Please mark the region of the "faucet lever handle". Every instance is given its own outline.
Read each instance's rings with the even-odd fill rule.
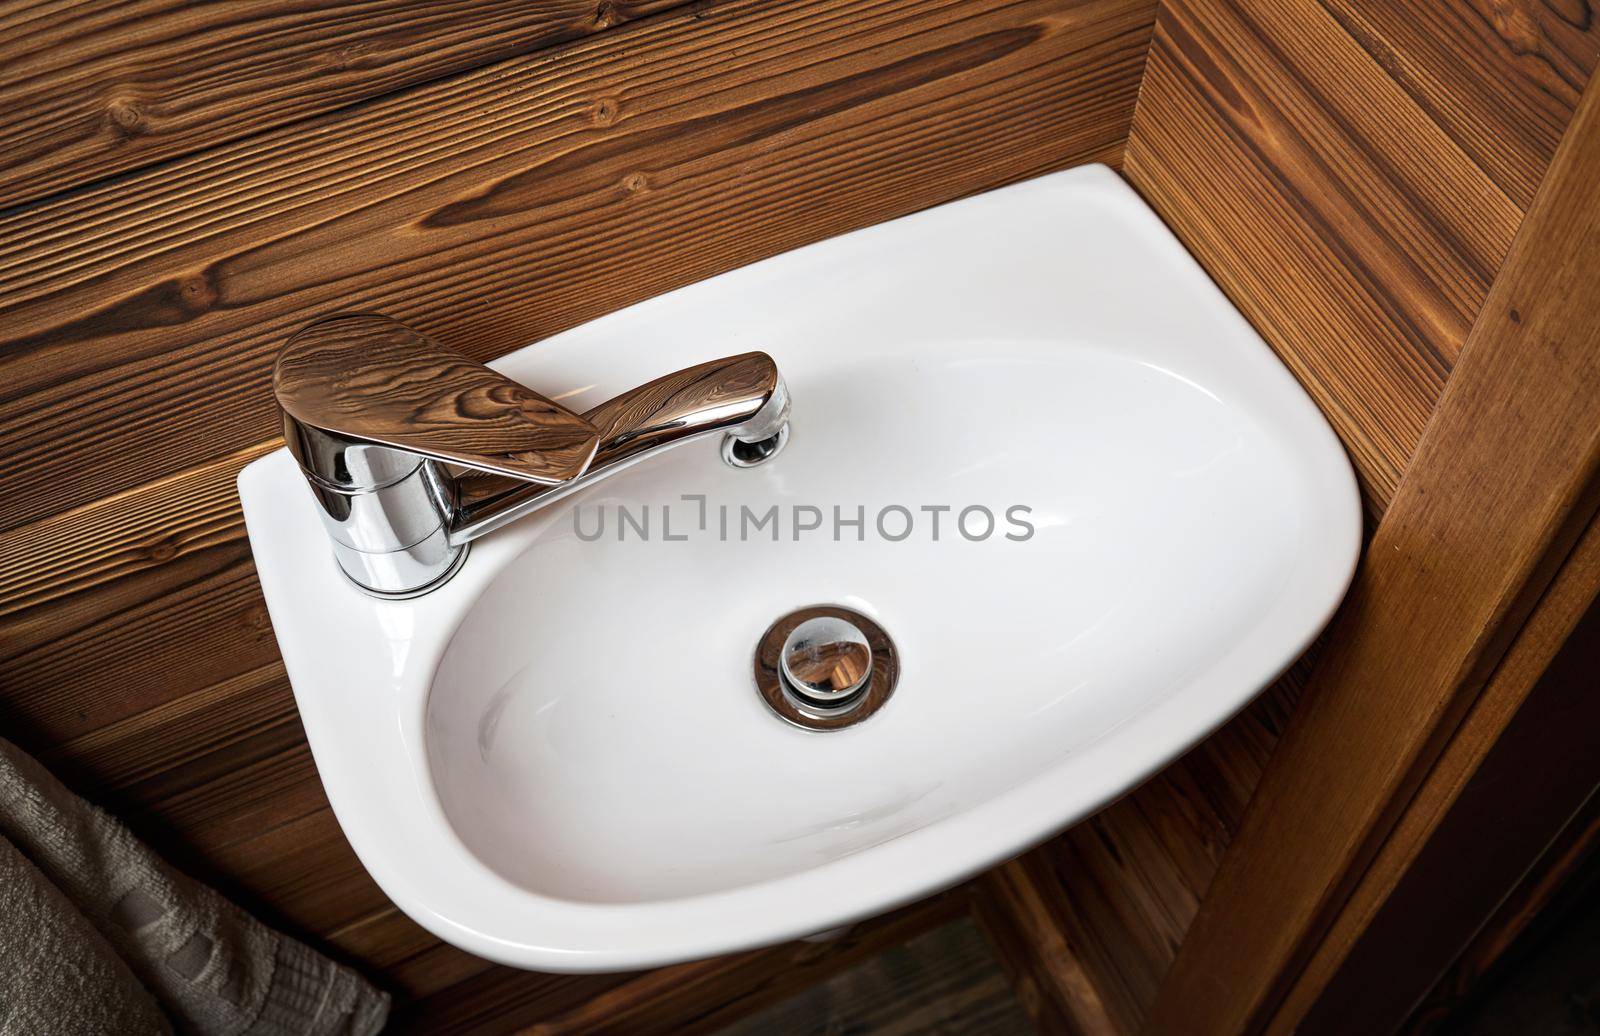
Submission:
[[[339,484],[344,478],[307,459],[344,455],[344,449],[327,450],[328,440],[340,445],[374,445],[538,484],[558,485],[584,474],[597,450],[601,434],[589,420],[390,318],[374,314],[342,314],[317,320],[294,335],[279,353],[274,372],[274,392],[286,418],[286,438],[291,451],[308,471]]]

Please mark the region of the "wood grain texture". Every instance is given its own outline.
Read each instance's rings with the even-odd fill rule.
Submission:
[[[1355,897],[1339,917],[1358,912],[1361,918],[1359,934],[1331,933],[1322,946],[1339,945],[1338,967],[1329,978],[1309,967],[1279,1012],[1303,1036],[1336,1036],[1346,1032],[1398,1032],[1421,998],[1491,920],[1503,898],[1591,800],[1600,794],[1600,606],[1594,602],[1600,579],[1593,570],[1584,573],[1591,604],[1539,677],[1537,686],[1524,695],[1450,802],[1377,909],[1363,909]],[[1296,997],[1301,987],[1318,991],[1303,1008]],[[1436,783],[1436,769],[1422,789]],[[1291,1032],[1288,1022],[1273,1027]]]
[[[1527,208],[1597,61],[1596,8],[1590,0],[1525,0],[1515,3],[1480,0],[1444,3],[1433,0],[1323,0],[1324,6],[1427,114],[1519,207]]]
[[[1580,909],[1600,885],[1600,793],[1589,801],[1472,940],[1399,1031],[1407,1036],[1419,1036],[1448,1030],[1456,1019],[1472,1017],[1473,1008],[1485,992],[1493,998],[1496,981],[1533,965],[1551,931],[1566,928],[1573,909]]]
[[[1041,1031],[1093,1036],[1140,1033],[1162,978],[1169,969],[1307,677],[1319,649],[1313,648],[1261,698],[1211,737],[1123,799],[1041,847],[983,877],[976,885],[979,913],[1012,973],[1021,999]]]
[[[882,0],[768,3],[732,0],[658,18],[259,136],[0,217],[0,447],[11,464],[0,530],[202,463],[275,434],[266,378],[271,356],[293,327],[334,308],[382,311],[481,360],[632,302],[801,244],[1064,165],[1117,158],[1128,127],[1153,9],[1148,0],[944,0],[907,6]]]
[[[1590,4],[1440,4],[1431,2],[1166,0],[1125,158],[1125,172],[1317,399],[1353,457],[1371,521],[1382,517],[1459,350],[1595,64],[1600,37]],[[1124,1017],[1140,1022],[1170,957],[1122,965]],[[1206,879],[1217,861],[1199,859],[1188,873]],[[1248,800],[1259,772],[1242,786]]]
[[[0,208],[242,137],[372,97],[595,32],[671,6],[684,0],[415,0],[403,3],[331,3],[320,0],[250,0],[199,4],[165,0],[63,4],[46,0],[20,0],[0,10],[0,111],[5,111],[4,149],[0,149]]]
[[[1334,976],[1365,967],[1393,979],[1424,962],[1427,956],[1403,938],[1393,937],[1375,947],[1369,929],[1382,912],[1410,909],[1402,883],[1425,888],[1440,881],[1438,874],[1418,879],[1419,856],[1427,851],[1457,863],[1464,855],[1460,844],[1437,849],[1442,825],[1480,823],[1504,805],[1492,797],[1493,790],[1514,790],[1519,802],[1513,818],[1495,825],[1494,844],[1474,853],[1473,875],[1457,874],[1448,884],[1453,893],[1482,892],[1481,875],[1499,854],[1513,851],[1501,866],[1525,867],[1527,860],[1514,854],[1513,837],[1521,824],[1550,823],[1546,809],[1572,808],[1567,780],[1600,784],[1600,746],[1586,752],[1582,739],[1600,731],[1600,714],[1585,718],[1580,708],[1559,704],[1564,681],[1581,680],[1583,689],[1592,692],[1600,660],[1595,598],[1600,588],[1600,525],[1592,525],[1576,545],[1402,814],[1278,1011],[1288,1017],[1328,1016],[1341,1008]],[[1411,1005],[1391,1000],[1417,991],[1400,983],[1387,991],[1369,978],[1361,1010],[1390,1012],[1387,1028],[1397,1028]],[[1557,712],[1533,738],[1523,735],[1523,758],[1507,743],[1518,727],[1539,722],[1528,716],[1536,693],[1544,716]],[[1412,937],[1445,938],[1450,922],[1413,925]],[[1473,915],[1471,905],[1440,913],[1451,922]],[[1385,948],[1406,956],[1400,964],[1383,958]],[[1471,787],[1487,783],[1475,799],[1462,800]],[[1497,757],[1507,761],[1486,772],[1485,765]],[[1529,741],[1543,748],[1528,756]],[[1342,980],[1345,990],[1362,979]],[[1366,952],[1351,960],[1362,942]],[[1564,672],[1553,660],[1566,659]]]
[[[1470,5],[1255,0],[1171,0],[1163,5],[1126,157],[1127,175],[1313,394],[1351,452],[1371,517],[1383,513],[1522,216],[1522,209],[1577,96],[1596,60],[1600,31],[1582,3],[1572,25],[1531,55],[1521,35],[1497,35],[1494,11]],[[1405,8],[1453,9],[1437,26]],[[1542,116],[1523,118],[1535,102]]]
[[[277,443],[261,443],[172,476],[0,534],[0,702],[9,730],[37,751],[277,662],[278,654],[250,557],[233,482],[239,468]]]
[[[238,467],[278,443],[267,381],[272,353],[291,330],[318,313],[355,306],[384,309],[482,360],[618,307],[784,249],[1050,169],[1098,159],[1125,166],[1129,176],[1325,407],[1356,459],[1373,516],[1387,503],[1594,62],[1595,25],[1583,4],[1169,1],[1137,119],[1134,112],[1155,0],[817,0],[704,2],[491,67],[375,96],[486,59],[509,5],[483,4],[459,24],[481,29],[439,44],[440,67],[403,41],[444,4],[343,8],[334,35],[392,18],[400,39],[377,64],[328,74],[330,94],[266,92],[248,127],[196,126],[198,106],[234,103],[194,87],[163,128],[107,149],[92,133],[33,170],[29,198],[91,161],[137,172],[35,201],[0,216],[0,451],[8,458],[0,507],[0,721],[85,794],[112,807],[169,857],[272,921],[366,971],[401,997],[400,1019],[415,1031],[651,1032],[726,1023],[850,962],[850,951],[792,947],[634,976],[559,978],[501,969],[440,943],[391,907],[346,846],[320,788],[267,624],[232,490]],[[1224,730],[1122,802],[961,897],[984,920],[1042,1031],[1137,1031],[1223,856],[1298,693],[1304,666]],[[216,10],[187,9],[141,31],[158,35]],[[602,20],[669,6],[597,4]],[[90,61],[40,75],[95,77]]]
[[[533,1036],[559,1036],[603,1032],[692,1036],[713,1032],[900,943],[961,917],[970,908],[966,889],[959,889],[858,925],[839,939],[818,943],[798,942],[625,976],[541,976],[499,968],[425,998],[397,1015],[392,1031],[442,1036],[449,1033],[518,1032]]]
[[[563,483],[582,473],[594,457],[601,435],[588,421],[521,384],[389,318],[371,313],[348,313],[321,319],[296,332],[276,355],[272,387],[277,404],[294,424],[284,432],[290,449],[302,466],[319,477],[332,480],[340,464],[307,442],[320,432],[361,443],[379,443],[444,462],[547,484]],[[351,481],[365,489],[382,483],[370,478]],[[414,468],[420,460],[413,456],[400,470]],[[415,539],[399,539],[389,547],[410,545]]]
[[[977,917],[995,945],[1020,1001],[1039,1032],[1072,1034],[1076,1036],[1111,1036],[1122,1031],[1111,1016],[1094,978],[1086,967],[1080,951],[1065,936],[1055,918],[1058,913],[1051,905],[1067,893],[1049,874],[1041,880],[1037,869],[1043,857],[1035,851],[990,870],[975,883]]]
[[[361,969],[399,997],[398,1019],[418,1032],[657,1031],[731,1021],[849,963],[851,955],[922,929],[902,918],[833,949],[799,946],[639,976],[553,978],[498,967],[442,944],[392,908],[346,845],[317,780],[254,576],[232,485],[240,466],[279,444],[268,384],[271,357],[288,333],[322,311],[379,306],[484,359],[625,304],[777,251],[1047,170],[1092,160],[1119,161],[1154,16],[1154,0],[1032,0],[917,3],[828,1],[703,3],[543,52],[271,128],[264,116],[243,139],[39,200],[0,216],[0,439],[9,449],[0,504],[0,722],[82,793],[112,809],[169,858],[259,915]]]
[[[988,941],[969,917],[962,917],[890,948],[789,998],[717,1031],[717,1036],[805,1036],[844,1031],[890,1036],[939,1033],[967,1036],[1026,1036],[1033,1031]]]
[[[1273,1014],[1416,790],[1594,512],[1600,490],[1600,315],[1591,304],[1600,288],[1600,212],[1593,204],[1593,184],[1600,180],[1600,88],[1586,94],[1474,327],[1458,365],[1328,640],[1327,652],[1264,778],[1151,1013],[1153,1032],[1236,1033],[1294,1026],[1295,1019]]]

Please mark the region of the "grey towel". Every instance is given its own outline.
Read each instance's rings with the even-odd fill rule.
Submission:
[[[229,1036],[366,1036],[382,1029],[390,1001],[356,974],[258,922],[211,890],[173,870],[109,815],[72,794],[29,756],[0,738],[0,1036],[135,1036],[174,1032]]]

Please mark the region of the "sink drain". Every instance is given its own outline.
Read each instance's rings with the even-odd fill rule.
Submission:
[[[872,619],[852,609],[833,606],[816,606],[788,613],[770,626],[758,643],[754,661],[755,684],[767,705],[784,720],[810,730],[836,730],[859,723],[881,708],[894,691],[898,676],[898,654],[886,631]]]

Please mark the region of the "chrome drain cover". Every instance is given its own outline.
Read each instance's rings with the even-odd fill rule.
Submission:
[[[840,729],[859,723],[881,708],[894,691],[898,678],[898,655],[892,640],[878,623],[855,610],[834,606],[815,606],[791,612],[772,624],[759,640],[754,661],[755,682],[764,701],[781,718],[803,728],[822,731]]]

